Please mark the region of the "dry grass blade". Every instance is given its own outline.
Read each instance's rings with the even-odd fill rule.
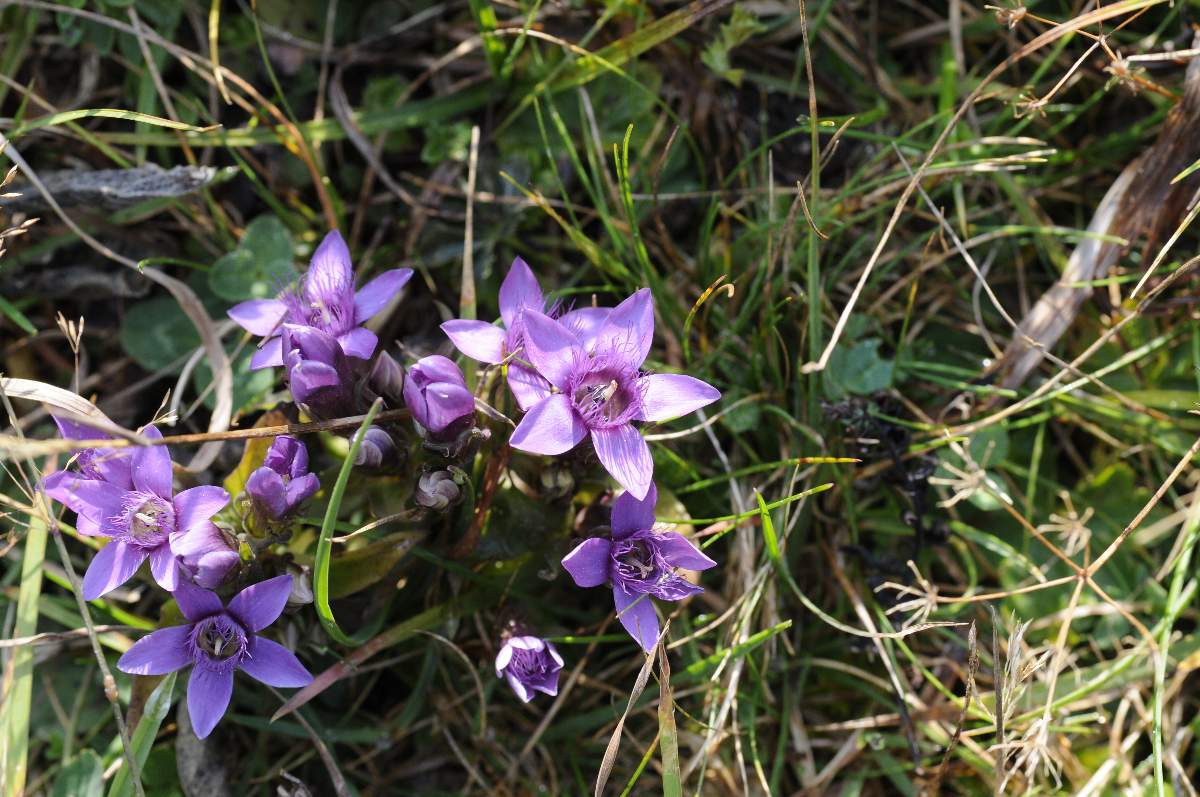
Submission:
[[[647,655],[636,679],[625,709],[618,721],[606,748],[598,773],[593,793],[595,797],[602,797],[616,760],[625,723],[635,704],[640,697],[645,688],[657,658],[653,653]],[[656,648],[661,647],[669,629],[669,622],[664,624],[656,644]]]

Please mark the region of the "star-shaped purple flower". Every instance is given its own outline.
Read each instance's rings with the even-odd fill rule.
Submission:
[[[142,675],[163,675],[193,665],[187,689],[188,710],[194,731],[199,738],[206,738],[224,714],[231,699],[235,669],[240,669],[261,682],[275,687],[297,687],[311,683],[312,676],[291,651],[257,633],[273,623],[283,611],[291,590],[292,576],[283,575],[247,587],[234,597],[226,608],[213,592],[183,584],[174,596],[188,624],[156,630],[137,642],[118,660],[118,668],[126,673]]]
[[[522,258],[516,257],[500,288],[499,303],[503,327],[481,321],[457,319],[443,323],[441,327],[456,347],[465,355],[481,362],[499,364],[508,360],[507,373],[508,383],[521,410],[527,410],[551,392],[550,383],[533,369],[521,362],[524,326],[521,317],[524,310],[529,309],[552,316],[556,315],[556,308],[548,304],[532,271]],[[564,313],[558,320],[585,341],[591,341],[611,309],[587,307]]]
[[[653,530],[657,490],[652,484],[644,499],[638,501],[627,491],[614,501],[611,517],[612,539],[597,537],[584,540],[562,560],[562,564],[579,587],[595,587],[607,582],[611,584],[618,620],[647,653],[653,651],[659,632],[659,622],[650,595],[671,602],[704,591],[675,573],[675,568],[700,571],[713,567],[717,564],[680,534]]]
[[[565,452],[590,435],[599,460],[618,483],[639,499],[645,496],[652,482],[653,464],[649,448],[632,421],[661,421],[687,414],[717,400],[721,395],[713,386],[691,376],[672,374],[645,374],[640,371],[649,351],[653,334],[653,309],[650,291],[643,288],[612,309],[590,342],[537,310],[526,309],[522,316],[524,347],[530,361],[555,390],[532,405],[511,436],[510,446],[533,453],[552,455]]]
[[[263,465],[252,472],[246,482],[245,491],[265,516],[273,520],[279,520],[291,513],[297,506],[316,492],[320,486],[318,475],[308,472],[308,453],[304,443],[291,436],[281,435],[274,439],[265,457]]]
[[[518,697],[524,702],[530,702],[538,691],[553,696],[557,694],[559,676],[563,666],[563,660],[551,643],[535,635],[510,636],[501,647],[495,662],[496,676],[505,678]]]
[[[210,519],[229,502],[228,492],[216,486],[200,486],[174,494],[172,484],[172,463],[165,445],[138,447],[128,458],[128,471],[114,464],[100,479],[65,471],[52,474],[42,482],[46,494],[77,513],[77,530],[84,535],[112,538],[90,562],[83,580],[82,591],[85,600],[97,599],[127,581],[148,557],[155,580],[167,591],[174,591],[180,583],[180,565],[185,576],[214,587],[238,561],[238,554],[230,549]],[[142,432],[148,438],[161,440],[161,433],[151,425]]]
[[[252,369],[283,365],[285,352],[280,339],[280,327],[283,322],[318,329],[335,338],[346,356],[367,360],[374,353],[378,340],[375,334],[360,325],[385,308],[412,276],[412,270],[405,268],[389,270],[377,276],[356,292],[350,253],[340,233],[335,230],[327,234],[315,252],[298,291],[286,290],[275,299],[260,299],[243,302],[230,309],[227,315],[251,334],[264,336],[266,340],[250,361]]]

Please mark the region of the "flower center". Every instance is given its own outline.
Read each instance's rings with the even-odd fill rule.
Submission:
[[[175,529],[175,512],[170,502],[152,494],[137,492],[129,492],[123,502],[123,511],[117,526],[123,530],[123,540],[142,548],[154,548],[164,543]]]
[[[627,423],[634,418],[641,405],[641,398],[636,371],[613,362],[605,355],[588,358],[576,377],[570,380],[567,392],[576,410],[590,428],[607,428]]]
[[[545,673],[547,669],[547,657],[542,653],[519,648],[515,648],[507,669],[521,680],[525,680]]]
[[[247,652],[248,644],[246,634],[238,623],[225,614],[219,614],[202,620],[195,625],[189,637],[189,642],[193,660],[199,663],[220,671],[229,671],[236,667],[244,658]]]
[[[648,541],[639,539],[619,541],[614,543],[612,556],[620,579],[627,582],[657,582],[661,568],[654,548]]]

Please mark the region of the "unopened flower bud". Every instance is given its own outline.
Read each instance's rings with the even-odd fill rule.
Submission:
[[[420,505],[438,511],[444,510],[461,500],[462,492],[454,474],[447,470],[439,470],[422,474],[419,478],[414,495],[416,502]]]
[[[271,520],[280,520],[294,511],[300,503],[313,495],[320,487],[318,476],[308,471],[308,454],[304,443],[290,436],[281,435],[272,442],[263,464],[251,474],[246,483],[245,490],[257,510]]]
[[[287,599],[288,608],[296,608],[313,603],[314,597],[311,580],[311,569],[289,561],[286,568],[288,574],[292,575],[291,591]]]
[[[430,440],[442,442],[456,439],[473,421],[475,413],[474,397],[467,388],[464,376],[457,366],[446,357],[434,355],[419,360],[409,371],[403,387],[404,398],[413,418]]]
[[[403,390],[405,379],[405,373],[403,368],[396,360],[386,353],[381,352],[374,362],[369,378],[369,386],[375,393],[384,397],[391,404],[397,405],[403,402]]]
[[[392,458],[396,450],[395,444],[391,436],[380,427],[372,425],[366,429],[363,439],[356,455],[354,465],[362,467],[376,468]]]

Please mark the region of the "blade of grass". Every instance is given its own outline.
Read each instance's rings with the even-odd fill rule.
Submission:
[[[663,797],[682,797],[682,784],[677,731],[674,714],[674,701],[670,681],[671,672],[664,645],[660,645],[657,650],[658,654],[660,690],[658,712],[660,746],[662,762]]]
[[[357,430],[338,474],[323,521],[314,556],[313,573],[314,607],[321,623],[328,634],[340,644],[357,647],[367,641],[377,629],[369,626],[361,630],[355,635],[347,635],[336,622],[329,604],[329,575],[333,532],[355,458],[360,448],[367,430],[382,407],[382,400],[376,399]]]
[[[172,672],[164,677],[151,694],[144,708],[142,716],[131,738],[131,751],[140,772],[144,766],[162,723],[167,714],[173,699],[174,687],[178,673]],[[133,791],[128,766],[122,766],[114,776],[106,797],[128,797]]]
[[[19,797],[24,794],[28,767],[27,755],[28,751],[35,648],[31,646],[22,646],[12,651],[8,665],[5,669],[3,730],[4,734],[4,794],[8,797]],[[47,538],[47,525],[41,517],[29,515],[29,529],[24,543],[14,637],[32,636],[36,631],[38,608]]]

